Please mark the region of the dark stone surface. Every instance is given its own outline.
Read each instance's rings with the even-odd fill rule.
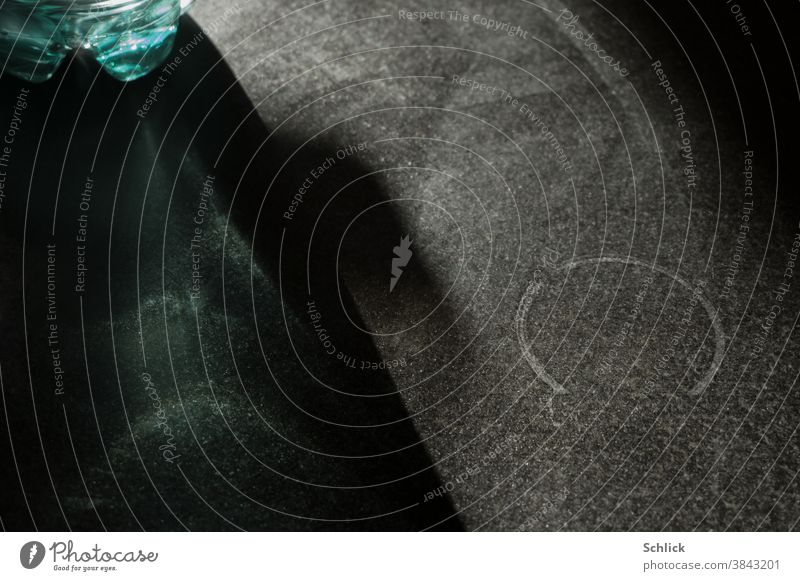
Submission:
[[[7,529],[227,529],[744,530],[796,528],[800,511],[796,326],[800,283],[784,277],[800,214],[789,193],[796,180],[788,157],[797,93],[776,23],[764,7],[748,8],[755,36],[745,37],[725,8],[579,0],[570,7],[583,29],[631,72],[622,78],[555,20],[563,6],[553,3],[456,1],[436,10],[458,10],[470,20],[406,21],[397,12],[435,8],[420,2],[267,3],[200,0],[191,13],[208,38],[186,17],[173,55],[183,57],[145,118],[136,117],[157,76],[120,86],[78,59],[51,84],[34,87],[9,171],[9,193],[0,212],[3,278],[2,359],[4,441],[1,451],[7,491],[0,514]],[[56,396],[47,333],[47,247],[57,244],[57,321],[66,388]],[[75,293],[76,236],[82,191],[92,175],[86,292]],[[192,299],[192,237],[207,175],[214,183],[199,239],[199,295]],[[179,460],[166,463],[159,448],[168,440],[153,411],[154,392],[164,407]],[[682,128],[650,63],[659,60],[686,114]],[[409,235],[413,254],[390,293],[393,248]],[[4,78],[0,111],[11,111],[20,85]],[[516,37],[480,25],[475,14],[520,27]],[[753,197],[744,196],[745,150],[753,152]],[[681,151],[681,130],[688,130],[694,175]],[[454,75],[498,89],[479,91],[453,83]],[[762,350],[756,349],[764,322],[773,324]],[[729,282],[727,267],[738,253],[738,271]],[[291,203],[301,186],[307,188],[293,213]],[[565,172],[554,139],[571,166]],[[741,224],[750,228],[737,251]],[[547,137],[529,110],[553,133]]]

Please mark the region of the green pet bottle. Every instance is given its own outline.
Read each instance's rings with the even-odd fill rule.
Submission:
[[[88,50],[108,73],[119,80],[128,81],[145,75],[159,66],[170,53],[177,29],[179,16],[190,6],[191,0],[0,0],[0,70],[31,82],[43,82],[51,77],[71,50],[80,49]]]

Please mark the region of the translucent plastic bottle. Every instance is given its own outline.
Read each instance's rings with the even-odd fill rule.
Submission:
[[[170,53],[174,39],[180,14],[187,9],[192,0],[0,0],[0,69],[31,82],[45,81],[53,75],[69,52],[74,49],[85,49],[91,52],[104,69],[115,78],[126,81],[141,77],[159,66]]]

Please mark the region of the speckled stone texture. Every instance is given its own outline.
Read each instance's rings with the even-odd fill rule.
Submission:
[[[579,0],[567,8],[556,2],[454,0],[440,7],[416,1],[267,2],[199,0],[183,24],[165,84],[149,111],[139,114],[157,75],[122,87],[76,59],[53,85],[36,87],[11,169],[14,191],[1,210],[2,268],[13,275],[1,282],[4,407],[14,446],[2,449],[11,492],[0,515],[8,528],[94,529],[420,530],[788,530],[800,515],[796,323],[800,308],[800,283],[785,277],[800,224],[783,145],[791,129],[783,121],[796,92],[771,13],[751,9],[756,38],[744,37],[726,9]],[[58,244],[58,322],[67,386],[63,395],[54,394],[47,325],[47,248]],[[93,178],[86,291],[75,293],[75,235],[87,175]],[[407,235],[412,253],[390,288],[396,248]],[[628,72],[622,76],[572,31],[581,30]],[[0,105],[10,111],[18,87],[6,85]],[[445,11],[419,21],[406,15],[425,10]],[[156,398],[173,438],[154,415]],[[58,115],[44,121],[50,102]]]

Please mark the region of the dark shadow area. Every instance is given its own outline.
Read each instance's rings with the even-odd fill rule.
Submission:
[[[790,26],[800,15],[798,3],[745,1],[721,4],[689,1],[654,3],[633,3],[620,0],[607,0],[602,5],[622,21],[636,24],[636,31],[654,59],[662,60],[681,95],[701,90],[708,103],[692,103],[692,119],[707,117],[710,111],[714,116],[717,137],[723,150],[735,142],[740,150],[748,149],[756,151],[758,174],[766,181],[768,197],[771,201],[776,186],[789,191],[797,181],[797,173],[793,163],[798,128],[796,108],[798,82],[792,59],[794,41]],[[788,212],[797,217],[800,208],[797,196],[778,197],[776,216]],[[723,199],[724,208],[738,212],[738,199]],[[781,172],[775,172],[778,160]]]
[[[293,136],[289,128],[271,134],[211,41],[205,40],[168,76],[148,111],[141,111],[158,79],[158,72],[130,84],[116,83],[90,62],[78,57],[47,84],[29,85],[4,76],[0,96],[3,126],[23,90],[26,106],[9,161],[0,224],[2,263],[0,338],[3,389],[0,457],[4,478],[0,515],[6,530],[132,530],[143,529],[378,530],[460,529],[446,495],[425,496],[442,485],[387,371],[355,369],[329,351],[316,322],[338,347],[359,361],[381,361],[372,340],[349,322],[364,326],[337,267],[339,242],[349,221],[386,196],[355,155],[340,159],[335,155],[345,144]],[[392,248],[405,233],[402,221],[384,206],[367,238],[348,239],[347,248]],[[287,219],[298,189],[328,159],[335,159]],[[201,31],[191,19],[184,17],[176,46],[184,45]],[[435,304],[440,295],[433,281],[417,270],[414,279],[429,290],[426,300]]]

